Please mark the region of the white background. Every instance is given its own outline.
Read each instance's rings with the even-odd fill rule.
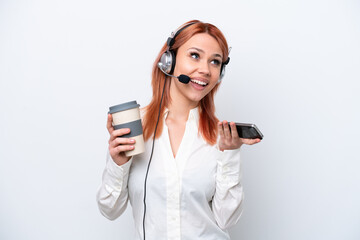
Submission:
[[[256,123],[265,135],[264,141],[258,145],[243,147],[243,183],[245,191],[245,206],[241,221],[230,230],[233,239],[258,240],[360,239],[360,165],[359,160],[360,86],[360,1],[283,0],[265,1],[248,0],[244,1],[110,1],[65,0],[61,1],[34,0],[30,1],[0,0],[0,240],[47,239],[132,239],[134,231],[130,208],[118,219],[111,223],[98,212],[95,196],[105,164],[108,134],[105,127],[108,106],[136,99],[144,107],[151,98],[150,78],[153,61],[170,33],[183,23],[192,19],[213,23],[222,30],[233,48],[226,75],[216,98],[217,114],[222,120]]]

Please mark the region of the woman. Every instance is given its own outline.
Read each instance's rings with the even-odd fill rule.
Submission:
[[[144,239],[144,232],[147,239],[217,239],[230,239],[226,229],[235,224],[241,216],[243,195],[240,179],[240,147],[244,144],[255,144],[261,139],[242,139],[238,137],[235,124],[225,121],[221,122],[215,117],[214,96],[220,84],[221,74],[228,61],[228,46],[225,38],[218,28],[210,24],[194,20],[183,25],[161,50],[153,66],[152,77],[153,98],[143,112],[144,137],[146,141],[146,152],[131,158],[126,157],[124,152],[133,149],[134,140],[120,136],[130,133],[129,129],[114,130],[112,126],[112,117],[108,115],[107,127],[110,134],[109,147],[109,155],[103,177],[103,182],[98,192],[97,199],[100,210],[105,217],[112,219],[119,217],[125,209],[129,199],[132,207],[136,231],[136,239]],[[143,200],[145,175],[151,154],[152,161],[147,181],[146,194],[146,216],[143,220],[144,211]],[[163,66],[164,53],[174,57],[175,63],[167,73]],[[174,76],[187,75],[190,83],[184,84]],[[154,151],[151,153],[153,135],[155,135]],[[160,112],[160,121],[156,120]]]

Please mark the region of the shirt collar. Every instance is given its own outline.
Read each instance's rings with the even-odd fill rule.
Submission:
[[[191,109],[189,113],[189,116],[188,121],[190,120],[194,120],[197,124],[199,120],[199,112],[198,107],[194,107],[196,108]]]

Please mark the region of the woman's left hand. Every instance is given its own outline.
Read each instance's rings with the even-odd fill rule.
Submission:
[[[261,141],[260,139],[251,139],[239,138],[236,128],[236,126],[234,122],[229,122],[231,123],[229,125],[227,121],[224,120],[223,122],[218,122],[218,129],[220,137],[219,144],[219,149],[222,151],[226,150],[230,150],[240,148],[243,144],[252,145],[257,143]],[[230,130],[231,127],[231,132]]]

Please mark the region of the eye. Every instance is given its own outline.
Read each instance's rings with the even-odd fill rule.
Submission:
[[[199,57],[200,57],[198,53],[193,52],[189,54],[191,55],[190,56],[195,59],[199,59]]]
[[[221,64],[220,60],[216,59],[215,59],[211,61],[211,63],[217,66],[219,66]]]

